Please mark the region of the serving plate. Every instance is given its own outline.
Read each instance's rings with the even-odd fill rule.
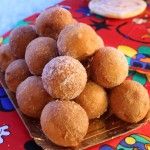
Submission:
[[[103,142],[114,138],[122,135],[128,132],[136,129],[139,127],[140,127],[148,121],[150,117],[150,110],[147,115],[143,120],[138,123],[132,124],[127,123],[119,119],[113,114],[112,115],[111,110],[109,110],[102,116],[98,119],[91,120],[90,123],[87,135],[85,136],[83,140],[78,147],[68,148],[61,147],[56,145],[46,138],[41,129],[40,122],[38,119],[34,119],[29,117],[25,115],[20,111],[18,106],[17,103],[15,94],[10,91],[7,86],[4,80],[4,75],[1,71],[0,74],[0,81],[2,85],[8,96],[12,102],[15,108],[23,122],[28,131],[30,135],[35,141],[36,143],[44,149],[49,150],[67,150],[80,149],[84,149],[98,144]]]

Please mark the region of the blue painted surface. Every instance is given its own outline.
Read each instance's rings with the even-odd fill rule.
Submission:
[[[2,87],[0,87],[0,111],[7,112],[13,111],[14,109],[14,107],[8,97],[6,93]]]

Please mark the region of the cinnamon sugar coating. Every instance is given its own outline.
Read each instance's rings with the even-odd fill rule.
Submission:
[[[58,36],[62,29],[71,24],[77,23],[75,22],[77,21],[73,19],[71,13],[67,10],[63,8],[59,7],[52,7],[54,8],[50,8],[42,12],[37,18],[35,24],[36,29],[37,33],[41,36],[48,37],[50,37],[56,40],[57,40]]]
[[[30,42],[28,46],[27,47],[25,55],[25,59],[31,73],[35,75],[41,75],[44,67],[52,58],[56,57],[58,53],[57,50],[57,45],[55,40],[51,38],[47,37],[40,37],[38,38],[37,38]]]
[[[73,147],[78,145],[83,139],[87,132],[89,123],[88,117],[85,111],[81,106],[76,103],[72,101],[60,101],[56,100],[48,103],[43,110],[41,116],[41,126],[44,133],[51,141],[58,145],[66,147]]]
[[[10,41],[9,39],[9,41],[13,54],[18,58],[24,58],[27,45],[34,39],[38,37],[38,35],[37,35],[34,27],[30,25],[25,25],[27,26],[21,26],[16,28],[12,30],[9,36]]]
[[[124,81],[128,74],[128,63],[125,56],[122,52],[117,49],[113,47],[104,47],[100,49],[94,54],[93,59],[91,63],[91,77],[93,80],[95,82],[101,86],[107,88],[111,88],[116,86],[120,84]]]
[[[3,72],[5,72],[5,71],[9,64],[15,60],[16,60],[16,58],[13,54],[9,44],[5,44],[5,45],[0,46],[0,67]]]
[[[43,86],[41,77],[36,76],[32,76],[30,77],[29,77],[22,82],[21,83],[18,87],[16,93],[16,97],[19,108],[25,115],[36,118],[40,118],[41,113],[46,104],[50,101],[52,101],[52,99],[48,93],[45,90]]]
[[[81,63],[77,60],[71,57],[67,56],[61,56],[54,58],[48,63],[46,65],[43,70],[42,77],[42,79],[44,87],[49,94],[54,98],[61,99],[65,99],[69,100],[74,98],[78,96],[83,90],[86,84],[87,80],[87,75],[85,69]]]
[[[19,84],[23,81],[28,77],[32,75],[31,74],[28,68],[24,59],[18,59],[14,61],[10,64],[9,65],[6,70],[5,75],[5,80],[8,87],[12,92],[16,92],[16,90]]]
[[[99,48],[104,47],[104,45],[103,41],[89,25],[82,23],[78,23],[68,26],[62,30],[58,38],[57,44],[58,48],[59,55],[65,55],[70,56],[77,59],[81,61],[86,59],[90,56],[94,54]]]
[[[143,119],[146,115],[148,111],[150,106],[149,103],[149,96],[147,91],[144,86],[139,83],[135,81],[129,80],[127,80],[122,83],[122,84],[118,86],[113,88],[110,95],[110,105],[112,109],[112,110],[116,116],[125,121],[131,123],[136,123]]]

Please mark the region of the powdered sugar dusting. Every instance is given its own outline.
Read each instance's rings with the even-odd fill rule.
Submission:
[[[61,57],[57,57],[51,60],[45,67],[42,74],[42,78],[44,86],[44,87],[51,96],[55,98],[66,99],[72,99],[76,97],[81,93],[85,86],[87,81],[87,75],[85,69],[79,61],[71,57],[67,56],[59,56]]]

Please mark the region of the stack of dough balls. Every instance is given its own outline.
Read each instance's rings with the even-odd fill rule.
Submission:
[[[124,121],[131,123],[136,123],[143,119],[146,115],[149,109],[149,98],[147,90],[139,83],[125,80],[128,74],[128,63],[123,53],[114,47],[105,46],[102,38],[98,36],[94,30],[89,25],[82,23],[78,23],[72,16],[70,12],[63,8],[55,7],[43,11],[37,18],[34,26],[29,26],[29,25],[16,28],[10,34],[10,39],[9,44],[0,47],[0,67],[3,73],[5,71],[5,80],[8,87],[11,91],[16,92],[16,97],[19,108],[27,116],[40,119],[41,127],[43,132],[49,140],[58,145],[66,147],[73,147],[78,146],[88,132],[89,120],[100,118],[107,110],[109,104],[113,112],[116,116]],[[109,94],[105,91],[110,90]]]

